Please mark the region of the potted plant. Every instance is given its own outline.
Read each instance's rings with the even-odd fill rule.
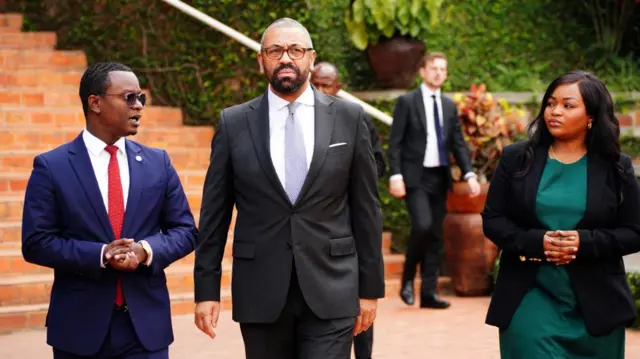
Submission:
[[[486,91],[486,86],[482,84],[478,86],[472,85],[469,92],[463,95],[458,93],[453,97],[457,106],[463,134],[471,156],[472,165],[481,183],[481,194],[476,197],[469,197],[467,184],[460,181],[461,172],[455,163],[455,159],[451,158],[454,183],[453,191],[449,192],[447,202],[448,213],[444,223],[447,272],[451,274],[456,293],[460,295],[486,295],[491,287],[491,275],[498,250],[496,246],[484,236],[482,229],[482,219],[480,214],[483,209],[490,180],[498,164],[502,150],[505,146],[525,137],[524,110],[511,108],[504,99],[495,99],[492,94]]]
[[[439,10],[444,0],[397,0],[393,1],[377,0],[352,0],[351,6],[345,14],[345,24],[352,43],[360,50],[366,50],[369,64],[374,74],[376,82],[381,88],[391,88],[408,89],[414,84],[416,76],[425,52],[424,40],[429,32],[438,22]]]

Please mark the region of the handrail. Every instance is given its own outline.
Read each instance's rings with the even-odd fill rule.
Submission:
[[[208,15],[179,0],[161,0],[194,18],[219,31],[257,52],[260,52],[260,44],[241,33],[216,20]],[[392,117],[379,110],[365,102],[343,90],[340,90],[337,94],[337,96],[356,103],[360,104],[368,114],[386,124],[391,125],[392,121]]]

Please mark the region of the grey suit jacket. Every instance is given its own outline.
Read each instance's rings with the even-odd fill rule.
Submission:
[[[220,300],[221,264],[233,207],[237,207],[237,217],[234,231],[232,293],[234,320],[240,322],[269,323],[276,320],[285,305],[293,267],[295,268],[301,290],[308,305],[317,316],[324,319],[351,317],[359,315],[359,298],[380,298],[384,296],[384,268],[381,249],[382,218],[377,189],[377,171],[362,107],[315,91],[315,145],[309,171],[296,204],[290,202],[278,178],[270,157],[268,103],[266,94],[246,103],[223,110],[212,143],[211,161],[205,180],[194,274],[196,301]],[[343,141],[346,145],[329,147]]]

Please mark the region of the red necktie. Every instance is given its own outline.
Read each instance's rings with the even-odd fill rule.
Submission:
[[[118,146],[110,145],[104,149],[111,155],[108,167],[108,214],[115,237],[114,239],[120,239],[124,217],[124,201],[123,192],[117,156]],[[117,276],[117,283],[115,303],[118,307],[124,304],[124,298],[120,276]]]

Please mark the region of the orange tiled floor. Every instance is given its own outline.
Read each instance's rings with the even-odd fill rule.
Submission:
[[[488,298],[449,298],[452,302],[452,308],[444,311],[421,310],[407,307],[394,296],[381,302],[379,315],[376,325],[376,335],[374,347],[374,359],[411,359],[415,358],[448,359],[498,359],[496,329],[483,324]],[[174,317],[174,327],[176,340],[171,347],[171,358],[208,359],[231,358],[243,359],[242,341],[237,324],[231,321],[230,312],[223,312],[220,319],[217,338],[212,341],[196,330],[191,316]],[[50,348],[45,344],[45,333],[42,329],[0,336],[0,359],[51,358]],[[640,358],[640,332],[628,332],[626,358]]]

